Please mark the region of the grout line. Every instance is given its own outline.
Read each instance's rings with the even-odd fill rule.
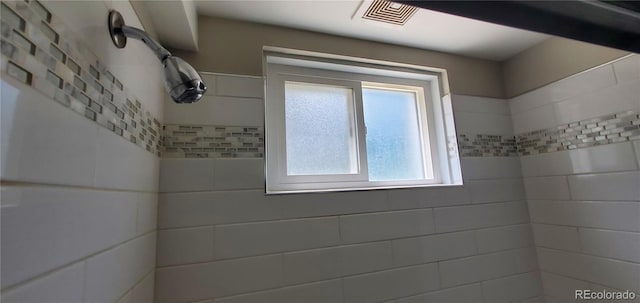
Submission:
[[[147,232],[133,237],[129,239],[107,247],[80,258],[56,267],[54,268],[38,274],[32,277],[23,280],[12,285],[7,286],[0,291],[3,293],[14,290],[31,283],[36,281],[42,278],[53,275],[61,271],[66,269],[71,266],[84,262],[85,272],[85,279],[82,281],[86,281],[86,261],[98,255],[105,253],[109,251],[123,246],[147,236],[156,232],[156,230],[152,230]]]
[[[107,192],[114,192],[137,193],[150,194],[157,195],[159,192],[152,191],[134,190],[128,189],[106,188],[97,187],[93,186],[73,185],[69,185],[49,183],[36,183],[25,181],[19,181],[2,179],[0,182],[0,186],[30,187],[35,188],[39,187],[44,188],[72,189],[83,190],[87,190]]]
[[[611,257],[604,256],[591,254],[583,251],[571,251],[563,249],[556,248],[538,245],[536,245],[535,248],[541,248],[558,252],[570,254],[576,254],[589,257],[596,258],[604,259],[631,264],[640,265],[640,263],[634,261],[624,260],[619,259]]]
[[[582,278],[578,278],[561,273],[554,272],[540,269],[541,275],[543,272],[545,273],[554,275],[562,277],[587,283],[591,286],[594,284],[597,286],[602,286],[614,289],[615,290],[624,291],[628,289],[621,289],[617,287],[612,286],[604,285],[598,282],[588,281],[590,280],[585,280]],[[634,292],[640,295],[640,291],[636,290],[633,290],[629,289],[629,291]],[[543,284],[543,294],[546,296],[550,296],[546,294],[544,292],[544,282]],[[551,296],[552,297],[557,298],[559,298],[552,295]]]

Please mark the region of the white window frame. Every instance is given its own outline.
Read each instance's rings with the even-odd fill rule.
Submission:
[[[265,104],[266,190],[268,194],[323,191],[333,191],[447,185],[457,185],[462,183],[459,161],[457,150],[448,151],[447,144],[451,145],[451,140],[455,141],[455,129],[453,125],[444,126],[447,122],[452,123],[454,119],[448,119],[446,112],[451,112],[449,98],[440,96],[441,82],[441,74],[412,70],[393,68],[393,66],[373,64],[351,60],[335,60],[321,57],[278,53],[267,51],[265,55],[266,95]],[[287,175],[284,83],[285,81],[343,86],[354,90],[354,101],[358,163],[360,169],[356,174],[296,176]],[[382,181],[368,181],[366,150],[366,133],[362,103],[362,87],[369,87],[394,90],[412,91],[416,93],[422,144],[425,179],[417,180]]]

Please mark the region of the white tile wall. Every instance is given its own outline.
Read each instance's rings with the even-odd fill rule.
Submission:
[[[425,263],[474,255],[478,252],[474,231],[466,231],[464,232],[458,232],[409,238],[392,240],[394,265],[402,266]]]
[[[341,238],[343,242],[348,243],[363,242],[395,238],[416,236],[429,234],[434,232],[434,224],[432,210],[428,209],[424,210],[387,212],[368,214],[348,215],[340,217],[340,228]]]
[[[442,287],[449,287],[471,283],[501,277],[512,275],[518,272],[515,258],[512,252],[501,252],[489,254],[481,255],[447,261],[439,262],[439,271],[441,278]]]
[[[311,250],[288,253],[284,253],[284,279],[286,284],[298,284],[313,281],[321,280],[387,269],[393,267],[393,254],[390,241],[377,242]]]
[[[212,261],[214,256],[214,227],[208,226],[207,227],[187,228],[163,230],[158,231],[157,258],[157,266],[163,266],[177,264],[195,263],[200,262]]]
[[[252,294],[235,296],[220,299],[213,301],[216,303],[291,303],[306,302],[313,303],[334,302],[338,303],[343,302],[342,297],[342,284],[340,280],[325,281],[297,286],[286,287],[271,291],[257,292]]]
[[[465,186],[445,188],[424,188],[264,196],[264,164],[261,159],[220,159],[213,162],[212,169],[196,164],[198,160],[163,160],[163,175],[171,170],[171,182],[162,181],[159,208],[159,261],[170,255],[171,263],[158,263],[156,301],[161,302],[375,302],[404,299],[432,302],[484,302],[481,281],[527,273],[537,268],[531,232],[527,225],[528,217],[518,158],[464,158]],[[504,100],[466,96],[454,96],[456,115],[469,116],[467,126],[477,131],[480,126],[492,133],[511,134],[509,106]],[[227,75],[208,75],[217,86],[208,92],[212,97],[204,102],[226,98],[238,103],[249,102],[261,103],[261,80],[251,77],[243,78]],[[478,271],[474,286],[443,285],[455,274],[448,272],[446,277],[438,270],[446,263],[473,257]],[[175,111],[167,104],[167,117],[177,123],[189,123],[192,117],[201,123],[214,124],[215,116],[202,123],[196,111],[208,111],[192,107]],[[216,107],[220,116],[228,113],[230,120],[250,123],[234,116],[237,112],[232,108]],[[162,245],[170,232],[194,234],[175,237],[180,244]],[[215,255],[206,261],[211,242]],[[480,266],[490,258],[495,266]],[[215,234],[212,240],[205,240],[210,230]],[[515,279],[516,283],[527,283],[526,279]],[[460,271],[453,277],[462,280]]]
[[[410,297],[397,300],[389,301],[395,303],[461,303],[484,302],[482,286],[478,283],[457,287],[451,288]]]
[[[632,172],[596,174],[569,176],[568,178],[573,199],[578,200],[613,200],[640,201],[640,175],[640,171],[637,170]]]
[[[429,264],[397,269],[350,277],[343,279],[344,302],[377,302],[405,296],[409,296],[429,291],[439,289],[438,269],[436,264]]]
[[[155,237],[159,162],[158,158],[53,101],[33,89],[2,75],[1,153],[0,178],[3,182],[1,208],[2,300],[8,302],[125,302],[153,302],[153,271],[155,264]],[[71,35],[91,49],[83,55],[98,59],[132,92],[153,116],[162,117],[162,103],[164,92],[161,76],[161,66],[144,45],[132,42],[123,50],[114,48],[104,22],[110,8],[119,9],[129,25],[139,26],[137,16],[127,1],[61,2],[40,2],[76,32],[59,32],[66,40]]]
[[[542,199],[549,200],[567,200],[571,198],[568,185],[567,178],[563,176],[557,177],[547,177],[525,178],[524,183],[528,199],[534,199],[538,200]]]
[[[210,298],[228,296],[283,286],[283,264],[281,255],[267,255],[263,256],[200,264],[179,266],[157,269],[156,274],[155,302],[190,302]]]
[[[521,300],[539,296],[539,291],[541,287],[541,281],[538,272],[530,272],[528,273],[492,280],[482,282],[482,286],[487,302],[493,302],[497,303],[504,302],[515,302]]]
[[[566,151],[520,157],[535,241],[545,294],[548,302],[574,302],[574,289],[599,289],[603,287],[635,290],[639,289],[640,263],[638,257],[640,250],[637,244],[640,240],[640,177],[638,152],[640,144],[637,140],[633,142],[626,142]],[[538,89],[532,92],[510,100],[511,110],[514,114],[514,130],[555,127],[555,123],[567,123],[591,117],[617,113],[624,110],[638,110],[640,106],[640,68],[640,56],[634,55]],[[532,119],[518,122],[519,117],[528,117]]]
[[[31,302],[35,303],[58,302],[82,302],[83,297],[84,263],[80,262],[72,265],[55,272],[49,274],[31,283],[10,290],[2,294],[3,302]]]
[[[340,238],[339,221],[337,217],[327,217],[302,220],[289,220],[240,224],[220,225],[215,227],[215,254],[217,258],[227,258],[247,256],[312,248],[330,246],[339,244]]]

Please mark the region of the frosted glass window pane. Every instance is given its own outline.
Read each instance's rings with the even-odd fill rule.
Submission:
[[[357,154],[355,146],[355,132],[353,102],[353,90],[345,87],[293,82],[285,82],[286,143],[287,175],[309,175],[352,174],[357,173]]]
[[[364,88],[363,93],[364,120],[367,127],[367,135],[366,140],[369,177],[371,181],[411,180],[424,179],[424,174],[421,138],[420,139],[419,116],[415,92],[411,92],[369,88]]]

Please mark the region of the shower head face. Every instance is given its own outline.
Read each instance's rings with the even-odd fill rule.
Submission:
[[[206,85],[194,68],[185,61],[177,57],[169,56],[163,60],[165,85],[172,99],[177,103],[193,103],[199,101],[207,89]]]

